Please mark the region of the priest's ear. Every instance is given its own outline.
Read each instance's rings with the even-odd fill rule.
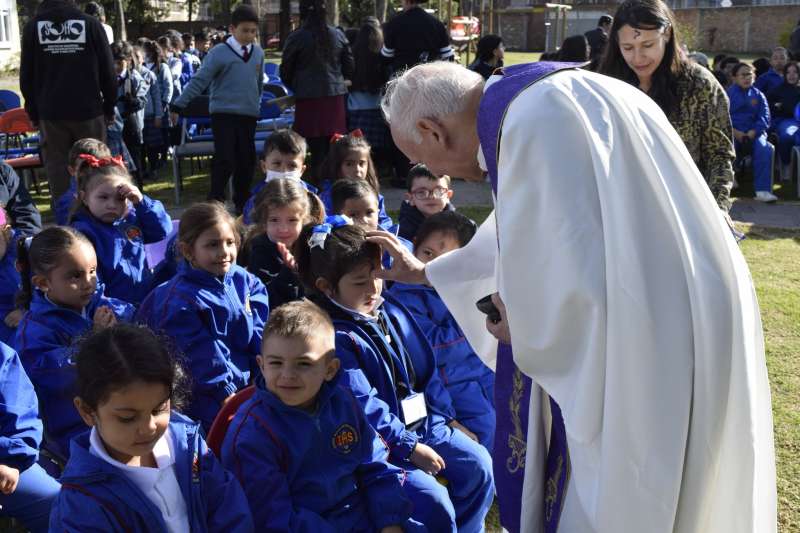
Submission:
[[[444,146],[446,137],[446,132],[443,124],[437,120],[432,118],[420,118],[415,124],[418,131],[422,137],[422,144],[428,144],[432,143]]]

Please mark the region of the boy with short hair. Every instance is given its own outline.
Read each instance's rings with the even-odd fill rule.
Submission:
[[[257,380],[255,395],[240,406],[227,432],[222,449],[222,463],[237,477],[245,490],[258,531],[365,531],[398,532],[415,523],[409,521],[411,506],[401,487],[403,471],[387,463],[388,450],[368,421],[358,402],[347,388],[339,384],[340,363],[335,354],[334,328],[326,313],[308,300],[287,303],[272,312],[265,327],[261,354],[257,358],[263,379]]]
[[[443,301],[434,288],[428,285],[411,285],[395,282],[389,292],[409,310],[432,346],[442,375],[442,380],[451,397],[457,420],[478,437],[480,443],[491,452],[495,431],[494,384],[494,373],[485,366],[470,345],[461,329]],[[414,254],[420,260],[426,263],[445,253],[465,246],[476,233],[476,225],[472,220],[454,211],[444,211],[428,217],[420,227],[415,241]]]
[[[772,102],[775,91],[783,85],[784,79],[784,70],[789,58],[787,49],[781,46],[773,48],[770,59],[770,69],[766,72],[760,75],[754,83],[754,87],[761,91],[766,97],[768,101]]]
[[[282,129],[276,131],[266,139],[259,161],[261,170],[265,177],[254,186],[243,210],[243,220],[245,224],[252,224],[251,212],[254,206],[255,198],[267,182],[279,178],[299,179],[306,190],[317,193],[317,188],[301,179],[306,169],[305,161],[307,152],[307,142],[302,136],[290,129]]]
[[[227,182],[232,173],[234,182],[234,200],[237,214],[241,214],[247,200],[256,160],[255,147],[255,130],[260,111],[262,76],[264,58],[263,49],[255,42],[258,31],[258,16],[253,7],[246,4],[239,4],[233,11],[229,28],[231,35],[224,43],[211,49],[205,58],[200,69],[193,77],[180,96],[172,105],[173,121],[177,121],[177,114],[206,89],[210,86],[210,101],[209,108],[214,136],[214,155],[212,163],[211,186],[208,196],[209,200],[224,201]]]
[[[57,225],[67,225],[71,208],[78,196],[77,191],[78,170],[81,162],[80,155],[85,154],[90,155],[98,159],[108,158],[112,156],[110,149],[104,142],[93,138],[83,138],[75,142],[69,150],[67,158],[67,171],[70,177],[69,187],[67,191],[56,200],[54,212]]]
[[[435,175],[423,164],[417,164],[409,172],[407,176],[407,189],[406,198],[401,206],[399,218],[399,236],[408,240],[413,241],[421,224],[430,216],[443,211],[451,211],[455,209],[450,202],[454,192],[450,189],[450,177],[446,175],[440,177]]]

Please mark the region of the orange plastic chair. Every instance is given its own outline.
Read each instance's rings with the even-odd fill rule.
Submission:
[[[247,400],[252,397],[255,391],[255,386],[251,385],[236,393],[231,399],[227,401],[216,416],[206,437],[206,443],[218,458],[221,457],[221,448],[229,426],[233,419],[239,407]]]

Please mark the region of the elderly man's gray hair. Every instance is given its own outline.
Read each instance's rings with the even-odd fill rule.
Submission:
[[[389,81],[381,105],[384,116],[398,134],[419,144],[423,140],[417,128],[417,121],[424,118],[439,118],[457,113],[463,110],[466,102],[465,95],[477,86],[482,85],[484,80],[481,75],[453,62],[439,61],[415,66]]]

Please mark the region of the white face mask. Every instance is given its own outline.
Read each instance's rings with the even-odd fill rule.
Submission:
[[[300,180],[302,173],[299,169],[284,172],[269,170],[268,169],[266,173],[265,182],[271,181],[275,179],[281,179],[279,178],[289,179]]]

